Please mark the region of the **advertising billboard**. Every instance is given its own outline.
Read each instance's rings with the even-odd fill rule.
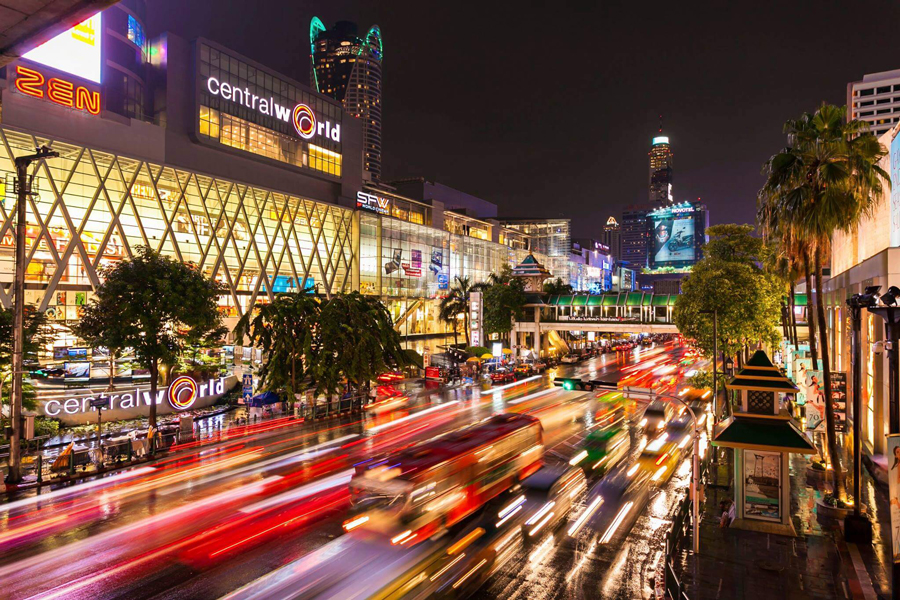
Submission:
[[[895,247],[900,246],[900,135],[896,135],[892,140],[890,144],[889,161],[889,170],[891,182],[890,197],[890,211],[891,217],[890,238],[890,246]]]
[[[647,214],[647,222],[649,229],[648,255],[650,268],[667,267],[688,267],[701,258],[699,250],[705,239],[705,228],[702,219],[704,214],[701,208],[687,203],[653,211]]]
[[[101,83],[101,13],[98,13],[25,54],[23,58],[96,83]]]

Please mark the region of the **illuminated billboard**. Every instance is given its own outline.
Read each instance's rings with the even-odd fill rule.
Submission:
[[[700,257],[700,248],[705,240],[705,224],[703,219],[704,213],[702,206],[685,203],[651,211],[646,218],[649,230],[649,268],[670,267],[685,267],[693,265]]]
[[[98,13],[25,54],[23,58],[96,83],[101,83],[101,13]]]

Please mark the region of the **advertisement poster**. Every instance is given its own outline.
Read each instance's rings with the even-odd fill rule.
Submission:
[[[781,518],[781,453],[744,449],[744,516],[749,519],[780,522]]]
[[[832,397],[834,409],[835,425],[836,431],[841,432],[846,432],[847,382],[848,380],[846,372],[831,372],[832,392]]]
[[[441,274],[443,265],[443,250],[440,248],[432,247],[430,267],[431,272],[438,276]]]
[[[811,368],[811,359],[803,358],[799,358],[793,361],[793,369],[791,373],[791,378],[798,387],[799,391],[796,396],[797,400],[797,404],[801,406],[805,404],[807,399],[806,392],[806,371]]]
[[[887,438],[887,455],[890,467],[888,476],[889,484],[890,528],[891,533],[893,562],[900,562],[900,434],[889,434]]]
[[[653,244],[653,263],[658,266],[665,263],[695,260],[694,237],[694,220],[691,216],[684,218],[663,218],[654,221]]]
[[[422,259],[421,250],[413,249],[411,252],[411,259],[410,263],[403,263],[402,266],[406,276],[413,277],[422,277]]]
[[[101,83],[101,43],[102,13],[99,12],[87,19],[25,54],[24,58],[96,83]]]
[[[804,370],[805,376],[803,383],[798,386],[805,395],[806,402],[805,406],[806,430],[820,430],[824,431],[825,427],[824,423],[825,419],[825,391],[822,382],[822,371]]]
[[[87,362],[67,362],[65,365],[65,378],[68,380],[86,380],[90,378],[91,363]]]
[[[393,255],[391,260],[385,263],[384,268],[387,275],[391,274],[399,269],[401,265],[402,255],[402,249],[393,249]]]

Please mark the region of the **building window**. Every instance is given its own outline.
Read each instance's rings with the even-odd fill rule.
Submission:
[[[877,88],[877,94],[887,93],[891,92],[891,86],[883,86],[885,87],[881,87]]]
[[[342,162],[342,156],[339,154],[312,144],[309,144],[309,166],[314,169],[339,177],[341,176]]]
[[[219,112],[216,110],[208,108],[210,107],[200,106],[200,134],[206,136],[219,140]]]
[[[128,17],[127,30],[127,36],[130,41],[143,50],[144,44],[144,33],[141,25],[133,16],[129,15]]]
[[[862,96],[866,96],[873,95],[874,89],[872,88],[867,88],[859,90],[859,95]]]

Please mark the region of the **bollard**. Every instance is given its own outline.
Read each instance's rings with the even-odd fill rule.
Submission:
[[[39,453],[37,456],[37,484],[41,484],[43,480],[42,475],[42,454]]]

